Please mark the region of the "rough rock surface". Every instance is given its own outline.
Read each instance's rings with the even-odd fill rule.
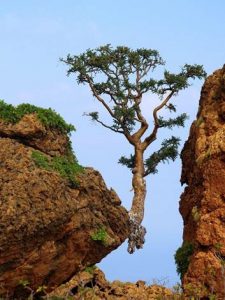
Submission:
[[[57,172],[37,167],[32,158],[32,151],[36,149],[40,150],[48,156],[63,155],[68,151],[68,137],[54,130],[48,131],[33,114],[24,116],[18,124],[6,124],[0,121],[0,247],[0,295],[6,295],[13,299],[20,296],[20,281],[28,280],[30,288],[34,290],[39,286],[46,285],[49,291],[69,279],[75,274],[89,265],[95,264],[123,242],[128,235],[128,215],[126,211],[121,205],[119,198],[113,190],[108,190],[100,174],[91,168],[87,168],[78,177],[79,184],[76,188],[72,188],[67,179],[62,177]],[[92,238],[98,234],[99,230],[104,231],[104,241],[97,237],[97,241]]]
[[[186,143],[182,152],[182,158],[183,166],[181,182],[187,184],[184,192],[181,197],[180,205],[180,209],[184,222],[184,230],[183,237],[184,241],[189,242],[194,246],[194,250],[193,254],[189,259],[189,264],[188,269],[183,278],[183,285],[187,294],[191,294],[195,289],[202,298],[207,295],[216,295],[217,299],[225,299],[225,64],[222,69],[215,71],[212,75],[208,77],[202,89],[199,110],[197,116],[197,120],[193,122],[190,131],[190,135]]]
[[[67,283],[61,286],[52,292],[50,296],[57,296],[62,298],[60,299],[66,299],[66,297],[71,296],[71,299],[78,300],[82,299],[85,300],[118,300],[139,300],[174,299],[178,299],[171,297],[175,294],[169,289],[158,285],[147,286],[145,282],[140,280],[135,283],[123,282],[118,281],[108,282],[105,278],[104,274],[97,268],[93,270],[89,269],[78,274],[74,277]]]

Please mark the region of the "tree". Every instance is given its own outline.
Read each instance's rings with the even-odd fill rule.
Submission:
[[[184,113],[173,118],[165,119],[157,114],[163,109],[167,109],[172,113],[176,112],[175,106],[170,102],[173,96],[177,95],[179,91],[186,89],[190,84],[188,79],[203,78],[207,75],[201,65],[191,65],[185,64],[181,69],[180,73],[174,74],[166,70],[164,72],[163,79],[154,79],[150,77],[150,73],[158,66],[165,64],[157,51],[149,49],[141,49],[133,50],[127,47],[118,47],[114,48],[109,45],[105,45],[93,50],[88,50],[83,54],[75,56],[68,55],[66,59],[60,59],[69,66],[67,75],[76,74],[78,84],[87,84],[90,88],[94,96],[104,107],[112,119],[112,123],[105,123],[99,116],[99,112],[93,112],[86,114],[95,121],[111,131],[124,135],[128,142],[133,146],[134,152],[129,158],[122,156],[118,162],[128,167],[132,172],[133,199],[131,209],[129,213],[130,223],[130,233],[128,241],[128,252],[132,254],[135,250],[143,247],[146,230],[141,224],[144,216],[144,204],[146,196],[146,184],[145,177],[152,173],[156,173],[158,164],[169,160],[175,161],[178,153],[179,138],[173,136],[163,141],[161,147],[158,151],[152,153],[149,157],[145,158],[146,149],[157,139],[158,130],[162,128],[172,128],[175,126],[183,126],[188,116]],[[151,94],[156,94],[161,102],[152,111],[154,120],[151,129],[148,121],[144,116],[141,106],[143,95],[149,92],[149,98]]]

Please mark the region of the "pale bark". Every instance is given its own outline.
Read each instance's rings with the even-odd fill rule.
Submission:
[[[140,143],[135,146],[135,166],[133,170],[132,187],[133,185],[134,195],[131,209],[129,213],[130,221],[130,233],[128,241],[128,253],[134,253],[136,247],[138,249],[142,248],[145,241],[144,238],[146,230],[141,224],[143,220],[144,216],[144,209],[146,194],[146,183],[144,177],[144,171],[143,152],[142,148]]]

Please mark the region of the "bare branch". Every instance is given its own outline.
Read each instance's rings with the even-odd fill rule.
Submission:
[[[121,133],[124,134],[124,131],[119,130],[115,129],[111,126],[107,125],[98,119],[95,120],[95,121],[102,125],[104,127],[113,131],[117,133]]]
[[[159,110],[160,110],[166,105],[173,95],[174,93],[174,91],[171,91],[169,95],[162,101],[162,103],[153,110],[154,126],[152,133],[147,137],[145,139],[143,143],[143,149],[145,150],[156,138],[157,132],[159,127],[158,118],[157,114]]]
[[[133,138],[129,133],[127,129],[115,116],[115,115],[111,109],[106,103],[100,96],[95,89],[93,83],[91,81],[90,77],[87,77],[87,81],[95,97],[96,97],[98,101],[102,103],[103,105],[112,117],[113,118],[117,120],[121,126],[123,130],[123,132],[122,132],[129,142],[130,144],[134,145],[135,143],[134,139]],[[102,124],[104,127],[108,128],[107,125],[105,126]],[[99,122],[101,122],[100,120]]]
[[[116,105],[121,106],[122,106],[122,103],[119,103],[116,99],[114,93],[113,93],[109,90],[106,91],[106,89],[104,93],[110,96],[111,99]]]
[[[106,109],[113,118],[115,118],[115,116],[113,112],[109,106],[107,104],[100,96],[97,92],[95,88],[94,87],[93,83],[91,81],[90,77],[87,77],[87,80],[90,87],[94,95],[97,99],[100,103],[101,102]]]
[[[165,105],[166,107],[166,105],[173,95],[174,93],[174,91],[171,91],[169,95],[163,100],[161,104],[154,109],[153,114],[154,120],[156,125],[157,124],[158,124],[157,112],[163,108]]]

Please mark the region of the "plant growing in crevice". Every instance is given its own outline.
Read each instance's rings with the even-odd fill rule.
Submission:
[[[167,128],[171,129],[177,126],[183,126],[188,116],[184,113],[175,117],[166,119],[159,115],[164,108],[170,113],[176,113],[176,106],[170,101],[181,91],[191,86],[189,80],[197,78],[201,79],[207,76],[201,65],[193,65],[185,64],[179,73],[175,74],[165,70],[160,80],[149,76],[156,67],[166,64],[156,50],[142,48],[135,50],[122,46],[114,48],[109,45],[105,45],[93,50],[89,49],[80,55],[71,56],[69,54],[66,59],[60,59],[68,65],[68,75],[75,74],[77,79],[78,84],[87,84],[93,95],[97,100],[105,109],[111,118],[111,122],[105,122],[100,116],[98,112],[94,112],[86,113],[92,120],[115,133],[121,134],[125,137],[132,147],[133,151],[129,158],[122,156],[119,162],[131,169],[132,174],[132,185],[134,193],[131,209],[129,213],[130,225],[130,234],[128,240],[128,252],[132,254],[135,250],[143,247],[146,230],[142,225],[144,214],[144,204],[146,196],[146,185],[145,176],[156,173],[158,164],[162,162],[174,161],[178,154],[178,148],[180,139],[174,136],[165,139],[162,143],[158,150],[145,157],[146,151],[157,138],[159,130]],[[151,127],[149,120],[144,116],[142,103],[145,93],[150,97],[150,93],[158,96],[159,102],[152,110],[152,115],[153,123]]]
[[[177,268],[177,272],[180,276],[181,280],[182,279],[188,268],[190,260],[190,258],[192,255],[194,251],[194,247],[192,243],[186,241],[183,244],[180,248],[178,248],[174,256],[175,257],[175,261]]]
[[[107,245],[108,234],[105,228],[103,227],[98,228],[92,235],[91,233],[91,238],[94,242],[95,241],[102,243],[104,246],[108,246]]]
[[[86,267],[84,271],[90,274],[93,274],[94,272],[97,268],[95,265],[90,266]]]

